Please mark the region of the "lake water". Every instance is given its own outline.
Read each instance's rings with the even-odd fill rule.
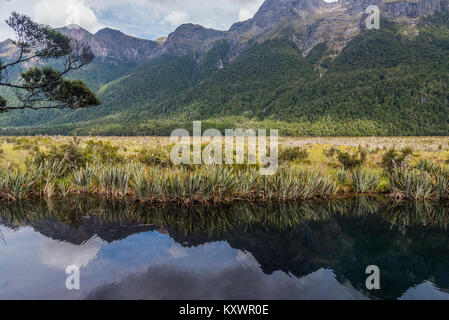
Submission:
[[[0,299],[449,299],[449,203],[394,203],[386,199],[373,197],[336,200],[331,202],[305,202],[293,204],[275,204],[251,205],[240,203],[231,206],[188,208],[167,207],[155,208],[119,201],[98,201],[82,198],[61,202],[18,203],[8,206],[0,206]],[[371,265],[379,266],[380,273],[380,290],[367,290],[366,285],[366,268]],[[66,268],[71,265],[78,265],[80,274],[80,290],[66,289]]]

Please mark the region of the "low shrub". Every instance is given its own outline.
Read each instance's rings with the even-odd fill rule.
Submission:
[[[36,145],[35,141],[32,140],[24,137],[20,137],[20,138],[15,139],[12,141],[14,145],[13,144],[13,149],[16,150],[32,150],[36,152],[40,149]]]
[[[349,152],[338,151],[337,159],[346,170],[351,170],[359,167],[363,165],[366,161],[367,156],[367,152],[361,147],[359,147],[356,151],[351,153]]]
[[[114,164],[123,163],[124,157],[119,154],[119,147],[113,145],[108,141],[98,141],[88,140],[86,148],[82,151],[86,158],[87,162],[92,163],[99,162],[104,164],[106,163],[110,164]]]
[[[381,164],[381,167],[388,171],[391,171],[397,169],[405,169],[408,165],[409,161],[409,157],[413,155],[413,151],[410,147],[406,147],[399,151],[394,148],[390,148],[383,156]]]
[[[335,160],[335,157],[338,153],[338,149],[336,147],[332,146],[332,147],[324,149],[323,152],[323,153],[326,157],[328,160],[333,161]]]
[[[58,146],[52,146],[48,152],[38,151],[34,159],[33,164],[40,166],[46,162],[51,163],[55,162],[59,163],[65,172],[75,170],[86,165],[88,160],[88,159],[80,146],[79,140],[75,138],[67,144],[62,144]]]
[[[146,165],[153,166],[169,167],[173,165],[170,159],[170,150],[166,147],[161,147],[159,148],[143,149],[139,150],[136,156],[136,160],[141,163]]]
[[[300,161],[306,161],[309,156],[309,154],[307,150],[303,148],[297,147],[289,147],[287,148],[282,148],[279,152],[279,159],[280,163],[287,162]]]

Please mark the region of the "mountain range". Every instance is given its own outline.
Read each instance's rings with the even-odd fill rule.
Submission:
[[[229,30],[219,31],[192,24],[181,25],[167,37],[155,41],[139,39],[109,28],[103,29],[93,34],[75,25],[57,29],[61,33],[89,44],[97,58],[90,64],[70,76],[83,80],[103,102],[102,106],[81,110],[23,110],[0,114],[0,133],[5,134],[156,135],[167,135],[175,128],[191,128],[191,120],[203,120],[203,126],[221,129],[238,127],[265,128],[278,128],[286,135],[446,135],[449,131],[449,0],[345,0],[329,3],[319,0],[266,0],[252,19],[234,24]],[[369,30],[365,28],[366,7],[377,4],[381,13],[380,30]],[[17,52],[11,40],[0,43],[0,60],[12,59]],[[3,91],[2,95],[14,100],[14,93]]]

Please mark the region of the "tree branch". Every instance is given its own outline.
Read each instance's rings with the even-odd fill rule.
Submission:
[[[17,89],[16,96],[22,102],[22,106],[7,106],[7,101],[0,96],[0,112],[15,110],[31,109],[35,110],[44,109],[63,109],[67,108],[74,109],[100,105],[101,103],[91,91],[80,80],[66,80],[62,77],[70,72],[82,68],[93,60],[94,56],[89,46],[68,37],[46,26],[35,23],[29,17],[13,12],[7,23],[16,32],[17,40],[13,43],[21,50],[18,58],[4,65],[0,64],[0,86]],[[18,81],[14,83],[2,78],[2,72],[6,72],[11,67],[33,59],[52,60],[60,61],[63,67],[61,71],[48,67],[34,67],[22,72]],[[19,96],[19,90],[23,91],[23,95]]]

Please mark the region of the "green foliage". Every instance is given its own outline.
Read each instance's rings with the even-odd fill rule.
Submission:
[[[44,132],[49,134],[168,135],[175,128],[191,128],[191,119],[202,120],[217,128],[234,128],[237,124],[251,127],[279,128],[282,135],[311,136],[446,135],[449,130],[449,21],[448,14],[425,19],[416,25],[416,36],[406,36],[402,30],[410,26],[383,21],[381,30],[367,30],[352,40],[332,62],[326,58],[327,51],[325,43],[317,45],[305,59],[296,46],[283,39],[276,39],[250,45],[239,57],[232,61],[229,43],[220,42],[198,61],[192,56],[175,57],[163,56],[129,71],[117,73],[116,78],[103,86],[98,92],[104,104],[96,109],[85,109],[74,112],[54,112],[35,114],[17,112],[0,115],[0,133],[30,134]],[[315,69],[317,62],[329,66],[328,71],[320,77],[320,72]],[[224,68],[219,70],[217,63],[221,58]]]
[[[328,49],[327,44],[324,42],[317,45],[311,50],[307,56],[307,60],[312,64],[314,65],[318,63],[322,58],[327,51]]]
[[[261,187],[263,190],[264,197],[273,200],[301,200],[319,198],[331,198],[336,192],[337,188],[335,183],[328,178],[314,171],[299,171],[285,168],[281,168],[278,173],[272,176],[265,176],[261,177]]]
[[[83,193],[89,192],[93,186],[93,184],[95,177],[95,173],[94,171],[91,167],[88,166],[81,168],[75,170],[71,172],[71,178],[73,182],[74,189],[76,192]]]
[[[340,169],[334,172],[334,180],[339,188],[342,189],[350,184],[351,173],[346,170]]]
[[[285,148],[282,148],[279,152],[278,158],[280,162],[280,163],[297,161],[301,162],[306,160],[309,156],[309,154],[307,150],[303,148],[297,147],[289,147]]]
[[[447,178],[449,178],[449,168],[448,166],[438,165],[427,159],[423,159],[425,160],[419,160],[414,167],[415,168],[432,176],[435,178],[441,175]]]
[[[9,89],[10,87],[21,92],[13,100],[8,102],[4,98],[0,99],[0,111],[31,109],[62,109],[67,108],[76,109],[91,106],[97,106],[101,104],[97,97],[90,91],[81,80],[67,80],[62,77],[71,71],[79,69],[93,60],[94,56],[87,44],[81,44],[71,39],[59,32],[47,26],[35,23],[29,17],[13,12],[6,22],[15,31],[17,40],[13,43],[19,51],[18,56],[7,63],[0,63],[0,87]],[[21,72],[17,82],[10,79],[2,79],[2,73],[11,70],[16,72],[33,59],[36,66],[50,63],[59,64],[64,68],[61,72],[49,66],[39,67],[35,66]],[[16,105],[10,105],[13,101]]]
[[[39,150],[39,147],[37,146],[35,142],[34,142],[30,139],[24,137],[20,137],[20,138],[15,139],[13,149],[16,150],[32,150],[36,152],[40,151]]]
[[[91,106],[97,106],[101,104],[101,102],[90,90],[82,81],[78,80],[64,80],[51,92],[50,99],[53,101],[63,103],[69,106],[73,109],[85,108]]]
[[[143,164],[148,165],[156,165],[164,167],[169,167],[173,165],[170,159],[170,152],[171,146],[167,146],[169,147],[164,147],[147,149],[143,149],[139,150],[136,156],[137,161]]]
[[[86,146],[82,147],[79,140],[76,137],[68,143],[57,145],[52,145],[48,151],[37,150],[33,162],[36,165],[41,165],[46,162],[53,163],[59,163],[64,169],[64,171],[73,171],[85,166],[89,163],[114,164],[121,164],[124,160],[123,156],[119,154],[119,148],[106,141],[97,141],[89,140]],[[16,144],[23,145],[22,138],[16,139]]]
[[[59,32],[47,26],[39,24],[31,20],[28,16],[20,14],[16,12],[12,12],[6,23],[15,31],[18,39],[17,45],[21,48],[23,48],[25,53],[30,53],[35,47],[39,48],[33,54],[42,59],[47,59],[63,57],[71,53],[72,49],[70,43],[70,39]]]
[[[380,181],[380,177],[378,174],[370,172],[366,170],[358,169],[351,172],[351,186],[353,191],[359,193],[366,193],[375,192],[378,186]]]
[[[440,199],[445,199],[445,200],[449,199],[449,176],[441,174],[439,174],[436,178],[436,189],[437,197]]]
[[[406,170],[401,170],[394,173],[390,174],[390,178],[393,189],[399,190],[401,196],[403,197],[417,199],[425,198],[442,199],[449,199],[449,167],[442,165],[438,165],[429,160],[420,160],[412,169]]]
[[[82,151],[86,158],[88,162],[92,163],[96,162],[114,164],[123,162],[124,158],[119,153],[119,147],[113,146],[110,142],[106,141],[99,141],[89,140],[84,150]]]
[[[332,146],[329,148],[327,148],[323,150],[324,155],[331,161],[334,161],[335,157],[338,153],[338,149],[336,147]]]
[[[367,151],[360,147],[354,152],[346,152],[338,150],[337,160],[338,158],[338,160],[344,168],[344,169],[349,170],[360,167],[361,166],[365,163],[367,155]]]
[[[403,170],[399,169],[389,173],[389,177],[392,190],[396,198],[401,199],[411,199],[415,200],[434,199],[438,199],[438,194],[435,187],[435,183],[430,176],[426,174],[419,171],[408,169]]]
[[[0,198],[9,201],[13,201],[24,200],[30,197],[33,193],[34,188],[36,181],[36,179],[31,172],[22,172],[16,169],[6,174],[0,174]]]
[[[96,167],[94,172],[100,188],[100,192],[109,195],[122,197],[128,194],[129,183],[131,177],[132,171],[134,171],[132,166],[103,166],[101,167]]]
[[[33,163],[36,165],[41,165],[45,163],[59,163],[64,169],[64,171],[70,171],[75,170],[81,167],[86,165],[87,161],[86,155],[80,146],[79,139],[74,138],[69,144],[53,145],[48,152],[38,151],[34,159]]]
[[[7,102],[1,95],[0,97],[0,109],[4,108],[6,106]],[[1,81],[1,77],[0,79]]]
[[[391,148],[383,155],[381,165],[384,169],[390,171],[395,169],[400,168],[404,169],[408,164],[408,157],[412,155],[413,155],[413,150],[409,147],[403,148],[402,150],[398,151],[393,147],[394,148]]]

